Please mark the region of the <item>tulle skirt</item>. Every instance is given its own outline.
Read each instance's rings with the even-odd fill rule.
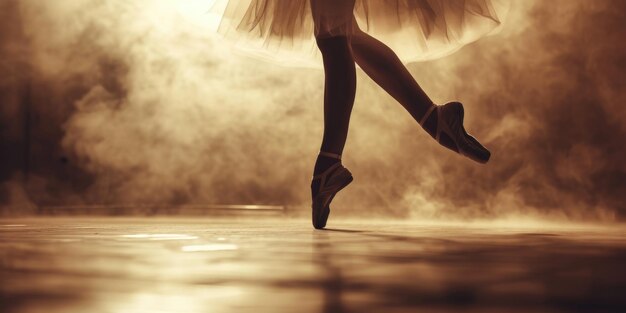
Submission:
[[[219,0],[214,7],[222,17],[217,31],[233,42],[239,51],[286,65],[320,66],[320,57],[316,47],[315,37],[350,36],[362,31],[376,38],[391,47],[404,63],[436,59],[451,54],[465,45],[497,31],[504,20],[508,11],[508,2],[504,0]]]

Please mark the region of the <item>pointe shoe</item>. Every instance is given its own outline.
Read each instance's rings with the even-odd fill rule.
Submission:
[[[466,132],[463,125],[464,111],[462,104],[458,102],[451,102],[444,105],[433,105],[422,118],[420,125],[424,128],[424,124],[435,109],[437,110],[437,127],[434,138],[443,146],[475,161],[481,163],[487,163],[491,155],[489,151],[473,137]]]
[[[330,208],[329,206],[335,195],[353,181],[353,177],[349,170],[342,166],[341,162],[337,162],[320,174],[313,177],[312,182],[312,189],[314,180],[320,180],[319,186],[317,191],[314,195],[312,201],[312,220],[314,228],[321,229],[325,227],[330,213]],[[341,155],[321,151],[319,155],[335,158],[341,160]]]

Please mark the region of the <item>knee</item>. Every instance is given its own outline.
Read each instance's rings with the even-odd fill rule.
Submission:
[[[337,53],[343,51],[348,51],[350,48],[350,38],[347,36],[337,36],[333,35],[329,36],[325,35],[319,36],[316,35],[316,42],[318,47],[323,54],[328,53],[326,52],[333,53]]]
[[[346,23],[336,24],[331,23],[325,24],[320,24],[316,23],[315,28],[315,33],[314,33],[316,40],[321,40],[335,38],[343,38],[339,40],[349,40],[355,36],[359,36],[362,32],[355,20]]]
[[[355,31],[354,27],[356,24],[353,11],[354,11],[354,0],[343,0],[339,1],[333,0],[311,0],[311,11],[314,23],[314,30],[316,39],[323,39],[337,37],[350,37]]]
[[[315,31],[314,35],[317,40],[321,40],[335,38],[342,38],[345,40],[352,36],[354,32],[351,27],[345,24],[329,23],[316,23],[315,27]]]

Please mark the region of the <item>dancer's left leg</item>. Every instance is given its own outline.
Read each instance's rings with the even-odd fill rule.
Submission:
[[[348,37],[331,37],[329,38],[318,38],[317,42],[323,57],[325,73],[324,110],[324,131],[323,138],[320,150],[326,152],[341,155],[346,142],[351,114],[355,97],[356,85],[356,75],[355,64],[349,46]],[[319,173],[338,160],[319,155],[315,168],[315,174]]]
[[[311,7],[316,29],[315,35],[318,47],[322,55],[325,74],[324,109],[324,132],[320,151],[338,155],[342,154],[346,142],[351,114],[354,102],[356,89],[356,72],[355,63],[350,46],[350,39],[348,32],[353,16],[354,0],[343,0],[339,2],[332,0],[311,0]],[[335,158],[319,155],[314,168],[314,176],[322,172],[339,160]]]

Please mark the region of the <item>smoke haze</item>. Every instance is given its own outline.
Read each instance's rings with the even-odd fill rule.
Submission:
[[[111,1],[88,0],[72,1],[5,0],[0,3],[0,64],[3,74],[0,80],[0,120],[2,157],[0,202],[5,213],[33,212],[36,205],[106,203],[230,203],[283,204],[307,210],[311,172],[322,134],[323,71],[318,69],[279,66],[235,53],[214,33],[218,20],[210,12],[210,0],[167,1],[163,0]],[[333,201],[334,212],[348,216],[382,215],[421,219],[538,218],[609,221],[623,220],[626,213],[626,153],[625,142],[626,97],[626,1],[515,1],[501,32],[465,47],[451,56],[431,62],[409,64],[409,69],[436,103],[458,99],[466,104],[466,128],[492,150],[492,160],[484,167],[453,154],[436,144],[397,103],[361,72],[344,163],[355,175],[355,182]]]

